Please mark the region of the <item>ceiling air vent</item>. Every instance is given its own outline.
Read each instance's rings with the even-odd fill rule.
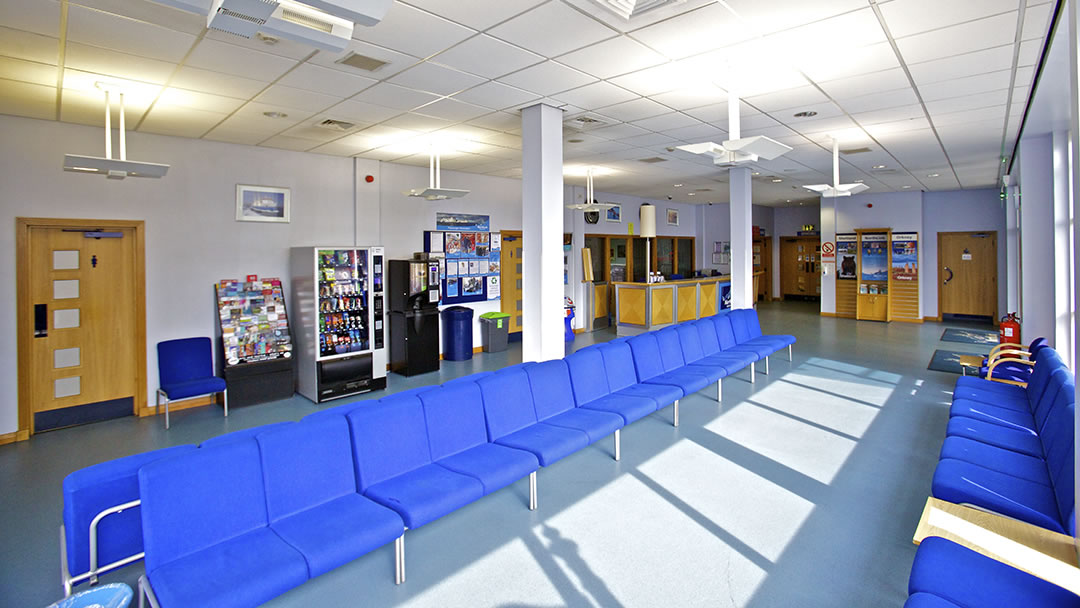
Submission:
[[[685,2],[685,0],[593,0],[593,2],[616,14],[624,19],[629,20],[647,12],[653,10],[666,6]]]
[[[649,164],[654,164],[658,163],[667,162],[667,159],[660,157],[648,157],[650,158],[638,159],[638,162]]]
[[[355,123],[332,119],[326,119],[315,124],[314,127],[336,131],[345,132],[355,127]]]
[[[861,147],[857,148],[843,149],[839,150],[840,153],[846,155],[851,155],[864,153],[872,151],[867,147]]]
[[[337,63],[358,69],[370,72],[374,72],[380,69],[389,63],[389,62],[366,56],[354,52],[350,52],[344,57],[336,61]]]
[[[577,131],[586,131],[608,126],[608,122],[595,115],[581,114],[564,121],[564,126]]]

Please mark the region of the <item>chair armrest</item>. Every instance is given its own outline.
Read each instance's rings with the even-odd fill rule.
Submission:
[[[1001,359],[992,363],[989,368],[986,375],[986,379],[991,381],[1014,385],[1018,386],[1027,387],[1027,383],[1018,381],[1009,380],[994,378],[993,375],[994,369],[1002,362],[1006,361],[1034,367],[1035,362],[1021,359]]]
[[[1031,356],[1027,349],[1027,348],[1022,345],[1013,343],[1002,343],[992,348],[992,349],[988,355],[989,360],[994,360],[994,359],[1004,355],[1004,352]]]

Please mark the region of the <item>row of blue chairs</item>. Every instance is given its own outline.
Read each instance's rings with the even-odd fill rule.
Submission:
[[[1055,350],[1044,346],[1035,353],[1035,363],[1025,387],[972,377],[960,377],[954,390],[946,436],[933,478],[932,495],[940,500],[971,506],[1075,537],[1074,460],[1075,379]],[[1080,607],[1080,597],[1050,583],[940,537],[925,538],[917,551],[909,582],[908,608],[1013,606]]]
[[[78,471],[64,480],[66,533],[62,545],[66,592],[70,592],[68,572],[98,573],[145,556],[146,575],[140,581],[140,603],[145,596],[156,606],[253,606],[393,540],[395,545],[395,581],[404,582],[404,530],[419,527],[527,476],[530,480],[530,509],[537,508],[537,470],[613,434],[615,459],[620,459],[620,428],[673,403],[678,425],[678,400],[717,381],[738,371],[764,359],[786,347],[790,358],[794,336],[763,336],[754,310],[732,312],[582,349],[562,360],[517,365],[371,400],[352,402],[308,415],[299,423],[285,422],[234,432],[203,442],[199,448],[184,446],[120,459]],[[79,532],[94,520],[89,538]],[[98,567],[96,554],[109,564]]]

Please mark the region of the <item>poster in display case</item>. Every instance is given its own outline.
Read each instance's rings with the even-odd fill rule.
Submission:
[[[424,253],[443,256],[443,286],[440,304],[445,305],[500,299],[501,294],[499,280],[501,265],[501,234],[488,231],[490,224],[488,216],[446,213],[440,213],[437,222],[438,230],[424,232]]]

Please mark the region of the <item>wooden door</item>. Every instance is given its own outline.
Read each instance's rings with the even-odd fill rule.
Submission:
[[[815,237],[781,237],[781,253],[779,262],[781,281],[781,297],[791,296],[806,297],[820,297],[820,240]],[[768,274],[764,278],[768,281]],[[762,250],[766,248],[763,243]]]
[[[30,433],[136,413],[145,405],[145,342],[142,263],[141,223],[116,226],[63,226],[59,220],[32,220],[20,218],[17,222],[19,267],[19,330],[20,428],[26,428]]]
[[[522,320],[523,308],[522,304],[523,240],[520,231],[502,231],[502,265],[500,271],[500,279],[502,286],[500,311],[510,315],[509,333],[521,332],[523,327]]]
[[[964,233],[939,233],[939,314],[956,314],[986,316],[996,319],[998,294],[996,232],[968,232]]]
[[[759,252],[756,250],[760,247],[761,264],[754,264],[754,272],[764,272],[759,281],[759,287],[757,293],[757,299],[763,299],[765,302],[771,300],[772,274],[772,259],[771,236],[753,240],[755,256]]]

